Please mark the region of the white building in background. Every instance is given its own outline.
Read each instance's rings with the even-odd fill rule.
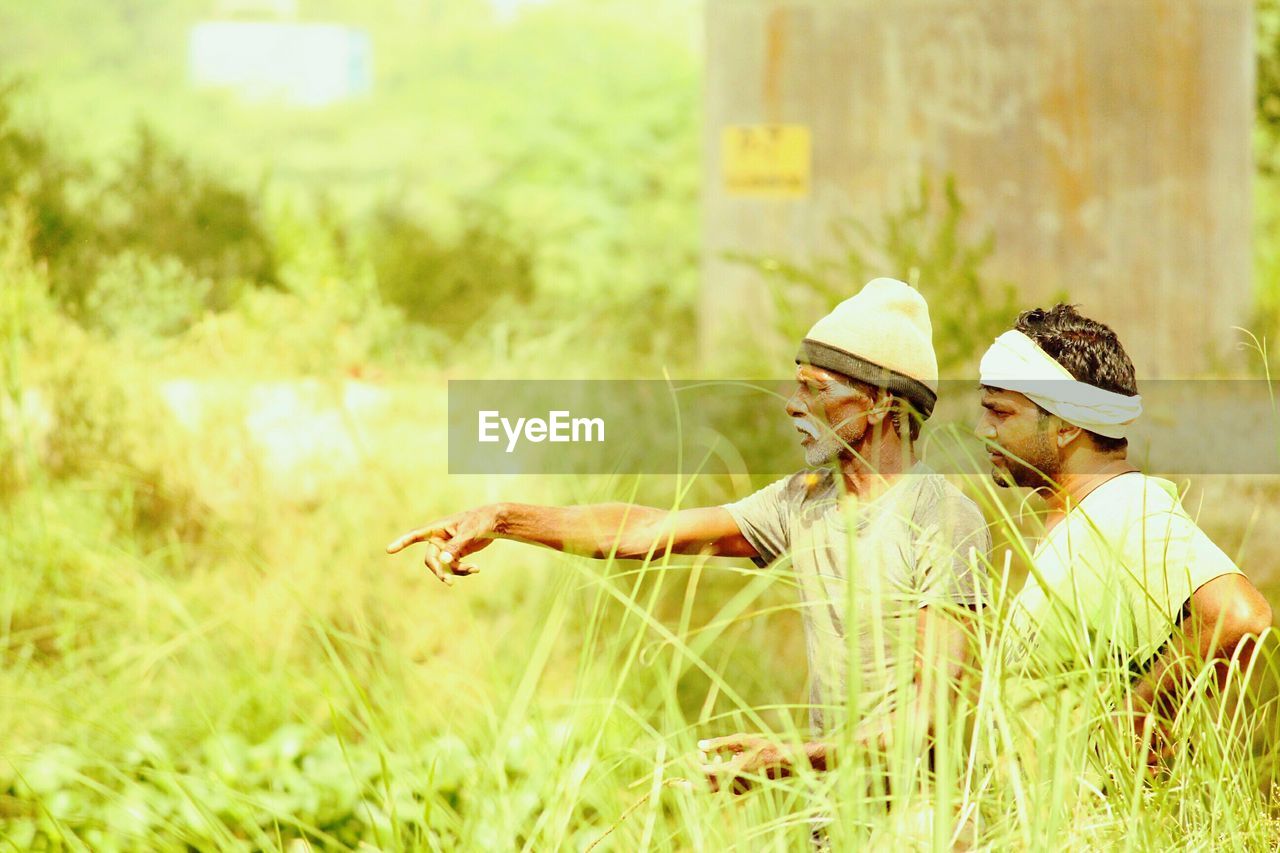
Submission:
[[[189,72],[192,83],[200,87],[232,89],[248,100],[277,100],[301,107],[320,107],[368,94],[372,86],[372,45],[366,30],[335,24],[276,21],[229,20],[198,22],[191,30],[189,45]]]

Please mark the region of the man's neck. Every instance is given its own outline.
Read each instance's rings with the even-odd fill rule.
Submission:
[[[1128,460],[1126,456],[1113,457],[1096,457],[1078,466],[1076,470],[1061,472],[1056,488],[1045,488],[1040,491],[1049,511],[1049,527],[1063,516],[1071,507],[1080,503],[1090,492],[1116,476],[1138,470]]]
[[[916,459],[913,446],[904,446],[900,440],[868,442],[866,447],[853,448],[857,452],[852,455],[842,455],[840,459],[840,471],[845,487],[845,493],[866,500],[876,497],[894,484],[901,475],[914,466]]]

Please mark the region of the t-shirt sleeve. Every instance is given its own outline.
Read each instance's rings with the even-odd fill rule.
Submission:
[[[793,477],[785,477],[735,502],[723,505],[735,520],[743,536],[755,549],[758,556],[751,558],[758,567],[764,568],[786,553],[789,547],[789,525],[790,505],[792,501],[790,484]]]
[[[1132,529],[1131,536],[1140,537],[1128,550],[1142,561],[1145,594],[1172,620],[1176,621],[1185,604],[1200,586],[1222,575],[1240,573],[1240,569],[1194,522],[1180,507],[1147,513]]]
[[[917,586],[920,606],[943,603],[977,607],[984,599],[979,590],[984,574],[981,570],[991,549],[990,529],[975,502],[956,491],[942,497],[915,518],[916,534],[914,540]]]

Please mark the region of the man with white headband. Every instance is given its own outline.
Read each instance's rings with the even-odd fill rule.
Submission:
[[[986,556],[990,544],[985,521],[975,503],[941,476],[915,461],[914,440],[936,401],[938,373],[927,306],[921,294],[903,282],[875,279],[811,327],[796,355],[795,392],[785,405],[810,466],[731,504],[675,511],[619,503],[564,508],[503,503],[464,511],[406,534],[387,547],[392,554],[414,543],[425,543],[424,562],[443,581],[473,571],[462,559],[501,537],[591,556],[641,559],[666,552],[751,558],[761,569],[776,562],[788,567],[800,590],[810,676],[811,718],[815,739],[803,744],[778,744],[752,734],[736,734],[699,743],[702,750],[724,760],[703,767],[714,785],[741,786],[744,777],[782,775],[803,764],[824,770],[837,760],[832,736],[878,749],[898,731],[925,738],[935,704],[931,699],[945,691],[962,666],[966,640],[964,621],[978,597],[971,567]]]
[[[1020,314],[1013,329],[999,336],[980,362],[983,414],[977,433],[987,444],[996,482],[1034,489],[1046,503],[1045,534],[1031,556],[1031,573],[1013,605],[1012,619],[1018,644],[1014,654],[1032,674],[1047,675],[1101,665],[1117,665],[1132,675],[1135,732],[1142,734],[1148,716],[1169,701],[1190,671],[1189,661],[1226,659],[1272,624],[1269,604],[1229,558],[1205,536],[1182,507],[1174,484],[1141,473],[1127,460],[1127,430],[1142,414],[1133,366],[1113,331],[1064,304],[1049,310],[1035,309]],[[1159,743],[1146,753],[1148,762],[1158,758]]]

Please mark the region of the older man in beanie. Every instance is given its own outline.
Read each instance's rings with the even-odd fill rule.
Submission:
[[[901,281],[877,278],[814,325],[801,344],[796,359],[796,390],[786,404],[811,468],[788,476],[733,504],[674,511],[619,503],[561,508],[504,503],[464,511],[405,534],[387,547],[391,554],[419,541],[426,545],[424,562],[443,582],[475,570],[461,560],[500,537],[597,557],[639,558],[666,551],[750,558],[761,568],[788,556],[800,590],[810,672],[813,741],[790,746],[743,734],[700,742],[701,749],[729,759],[706,765],[713,784],[754,774],[782,775],[801,762],[821,770],[836,761],[832,735],[842,730],[845,738],[880,745],[895,731],[927,729],[933,706],[931,685],[942,685],[961,665],[967,641],[961,615],[976,602],[972,564],[990,548],[985,523],[976,505],[943,478],[916,460],[914,441],[936,402],[937,368],[927,307],[919,293]]]

